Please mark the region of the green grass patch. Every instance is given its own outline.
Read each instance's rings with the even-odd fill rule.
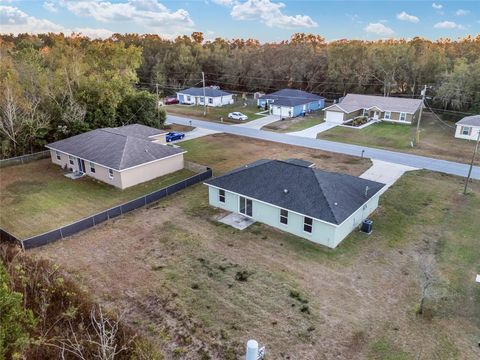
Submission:
[[[300,131],[317,125],[324,122],[324,117],[323,112],[316,112],[309,115],[305,117],[298,117],[291,119],[281,120],[270,124],[263,127],[262,130],[268,130],[285,133],[290,132]]]
[[[372,345],[370,353],[368,357],[369,360],[408,360],[413,358],[406,352],[393,345],[392,343],[385,339],[383,339],[376,342]]]

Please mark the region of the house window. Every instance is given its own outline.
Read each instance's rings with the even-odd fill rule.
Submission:
[[[401,112],[399,117],[399,121],[406,121],[406,113],[402,112]]]
[[[367,109],[363,109],[363,116],[368,116],[369,112]]]
[[[248,216],[252,216],[252,206],[253,208],[252,200],[244,197],[240,197],[240,213],[241,213]]]
[[[462,135],[470,135],[470,127],[462,127]]]
[[[219,191],[219,202],[224,203],[225,203],[225,190],[221,189]]]
[[[213,98],[208,98],[208,102],[209,104],[213,104]]]
[[[90,171],[91,173],[95,173],[96,172],[95,168],[95,164],[91,162],[90,163]]]
[[[312,233],[313,223],[313,219],[308,217],[304,217],[304,231],[308,233]]]
[[[391,112],[389,111],[385,111],[384,115],[384,119],[389,120],[391,119]]]
[[[56,152],[56,158],[57,160],[61,160],[61,157],[60,152],[56,151],[55,154]]]
[[[186,98],[189,103],[191,100],[191,96],[186,95],[188,96]]]
[[[284,209],[281,209],[280,212],[280,223],[287,225],[288,225],[288,211]]]
[[[111,179],[113,179],[114,175],[113,170],[112,169],[108,169],[109,177]]]
[[[69,156],[69,163],[72,165],[74,165],[74,157],[70,155]]]

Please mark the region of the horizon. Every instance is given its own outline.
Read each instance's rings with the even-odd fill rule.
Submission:
[[[391,0],[375,1],[302,1],[248,0],[165,1],[157,0],[83,0],[79,1],[63,0],[30,1],[24,0],[0,0],[0,33],[16,35],[22,33],[36,34],[49,32],[69,34],[80,33],[91,38],[107,38],[116,33],[121,34],[157,35],[167,40],[197,32],[202,32],[206,41],[212,41],[216,38],[231,39],[254,39],[262,43],[276,43],[288,40],[295,33],[320,35],[328,42],[340,40],[355,40],[370,41],[394,39],[407,41],[417,37],[433,41],[444,39],[458,40],[469,36],[476,37],[480,32],[480,6],[475,1],[395,1]]]

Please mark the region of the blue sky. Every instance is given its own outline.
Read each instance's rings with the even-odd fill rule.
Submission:
[[[354,39],[410,38],[420,36],[432,39],[447,37],[455,39],[469,34],[476,35],[480,33],[480,0],[462,1],[404,1],[400,0],[352,1],[333,0],[329,1],[225,0],[192,0],[188,1],[156,0],[0,0],[0,32],[5,33],[62,31],[68,33],[72,31],[81,32],[92,37],[105,37],[115,32],[155,33],[169,38],[194,31],[202,31],[208,40],[216,37],[233,38],[256,38],[263,42],[288,39],[293,32],[303,32],[320,34],[328,40],[347,38]]]

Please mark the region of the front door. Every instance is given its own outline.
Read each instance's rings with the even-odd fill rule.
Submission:
[[[374,111],[373,118],[373,119],[378,120],[379,118],[379,112],[378,111]]]
[[[253,206],[252,201],[253,200],[242,197],[240,197],[239,200],[239,212],[243,214],[251,217],[252,215],[252,208]]]
[[[81,173],[85,173],[85,164],[84,160],[80,159],[78,159],[78,162],[79,170]]]

